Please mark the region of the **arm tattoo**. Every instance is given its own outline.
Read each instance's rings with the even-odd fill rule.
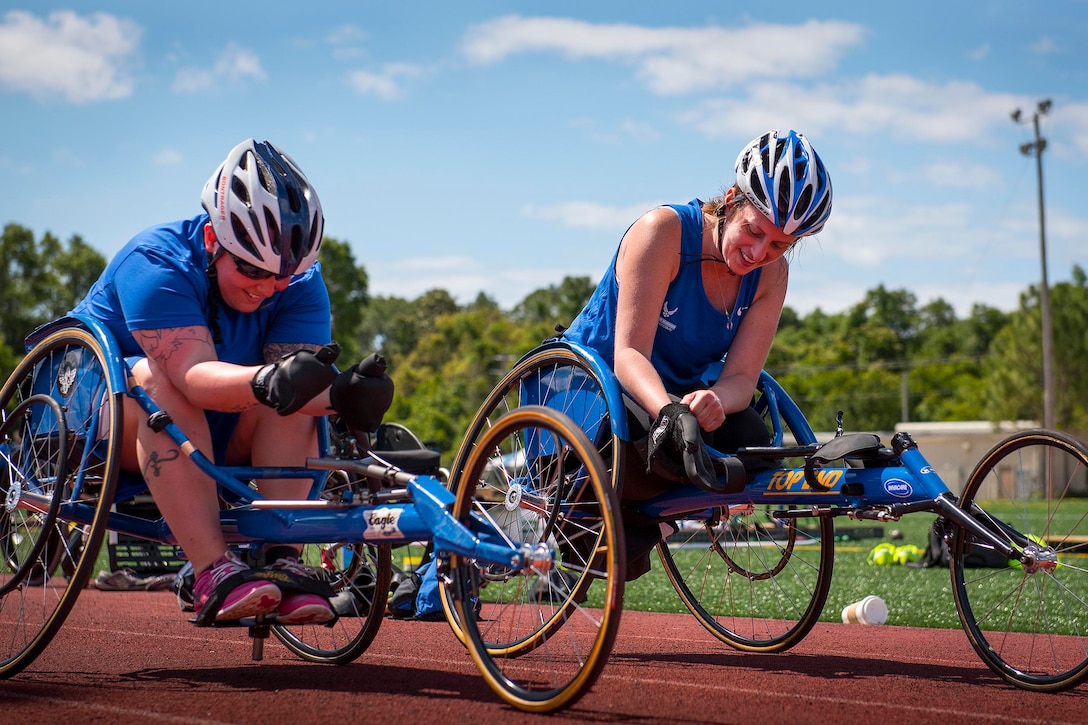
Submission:
[[[264,363],[273,363],[278,361],[285,355],[300,350],[306,350],[315,353],[319,346],[310,344],[300,343],[266,343],[263,348]]]
[[[210,334],[206,327],[189,326],[189,327],[168,328],[152,330],[142,330],[134,332],[134,337],[149,357],[165,369],[168,365],[171,358],[184,343],[191,342],[196,342],[212,346]]]

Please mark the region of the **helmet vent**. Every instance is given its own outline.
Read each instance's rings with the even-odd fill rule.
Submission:
[[[250,196],[249,191],[243,180],[236,176],[232,178],[232,193],[236,196],[248,206],[252,206],[252,200]]]
[[[793,216],[793,220],[799,220],[805,217],[812,200],[813,191],[811,186],[805,186],[795,205]]]
[[[774,212],[777,218],[775,226],[784,227],[785,219],[789,212],[790,206],[791,185],[788,179],[777,179],[778,185],[777,206]]]
[[[823,197],[816,209],[809,216],[814,219],[822,219],[831,203],[831,195],[828,194],[823,196]],[[822,223],[819,228],[822,228]]]
[[[259,259],[261,256],[243,223],[236,215],[231,214],[231,224],[235,239],[248,253]]]
[[[763,185],[760,180],[760,175],[758,169],[753,168],[750,174],[750,184],[751,190],[761,204],[765,206],[768,204],[768,199],[764,191]]]
[[[768,173],[774,173],[774,168],[782,158],[786,144],[786,140],[783,138],[776,138],[775,149],[772,163],[766,166]]]
[[[302,199],[297,188],[293,185],[291,185],[286,188],[287,194],[287,200],[291,211],[296,214],[300,212],[302,208]]]
[[[304,255],[303,253],[304,245],[304,238],[302,230],[299,225],[293,225],[291,229],[290,252],[290,261],[293,267]]]
[[[259,183],[268,193],[273,195],[277,193],[277,184],[272,172],[267,163],[258,156],[256,160],[257,166]]]
[[[320,238],[323,226],[323,218],[318,217],[313,224],[310,225],[310,239],[307,248],[312,249],[319,249],[322,240]]]
[[[282,254],[281,243],[281,236],[276,218],[268,208],[264,209],[265,223],[269,236],[269,242],[273,251],[277,255]]]

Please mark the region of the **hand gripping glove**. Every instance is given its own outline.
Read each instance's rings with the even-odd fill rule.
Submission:
[[[337,370],[332,364],[339,355],[339,345],[333,341],[314,353],[302,349],[284,356],[277,362],[261,367],[251,380],[251,387],[257,400],[263,404],[272,407],[281,415],[288,415],[297,411],[313,398],[330,386],[337,376]]]
[[[706,450],[697,419],[686,404],[678,403],[670,403],[663,407],[650,429],[648,442],[647,473],[651,471],[652,462],[663,444],[670,450],[682,458],[686,475],[694,483],[700,487],[713,492],[721,492],[726,489],[718,480],[713,462]]]
[[[331,409],[337,412],[345,424],[353,431],[374,432],[381,423],[382,417],[392,403],[394,392],[394,383],[385,373],[387,367],[385,359],[377,353],[373,353],[365,359],[337,376],[330,390]]]

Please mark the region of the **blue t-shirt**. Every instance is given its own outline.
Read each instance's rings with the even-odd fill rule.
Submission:
[[[211,283],[206,271],[208,260],[203,241],[208,215],[201,214],[193,218],[156,226],[140,232],[118,252],[85,297],[73,310],[100,320],[110,329],[125,356],[144,354],[132,335],[132,331],[195,326],[209,326]],[[233,309],[220,300],[214,307],[222,341],[215,345],[219,360],[242,365],[255,365],[263,362],[263,346],[269,343],[300,343],[323,345],[331,340],[331,319],[329,298],[318,263],[292,278],[287,288],[274,294],[254,312],[244,313]]]
[[[707,370],[712,368],[711,379],[718,375],[718,365],[728,351],[736,332],[756,293],[762,268],[751,271],[742,278],[737,300],[731,314],[724,314],[713,306],[706,294],[703,282],[701,258],[702,252],[703,217],[700,200],[696,199],[685,205],[669,205],[680,217],[682,228],[680,269],[670,284],[660,313],[651,356],[651,360],[669,394],[681,395],[705,386]],[[563,336],[594,350],[602,356],[610,368],[614,368],[615,328],[618,299],[618,283],[615,272],[618,249],[608,269],[588,302]]]

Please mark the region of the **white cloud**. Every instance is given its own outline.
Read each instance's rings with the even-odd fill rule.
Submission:
[[[176,93],[193,93],[203,91],[225,83],[235,84],[250,80],[264,81],[267,77],[261,65],[259,57],[252,51],[231,43],[223,50],[211,68],[182,68],[177,72],[172,88]]]
[[[782,83],[759,83],[748,88],[746,97],[708,100],[679,116],[679,120],[692,126],[709,136],[745,135],[753,128],[781,127],[802,120],[805,132],[815,135],[817,130],[834,130],[866,134],[890,133],[907,138],[944,142],[975,140],[991,127],[1008,124],[1009,110],[1024,104],[1024,99],[1009,93],[990,93],[973,83],[954,81],[942,84],[928,83],[906,75],[870,75],[863,78],[834,85],[805,86]]]
[[[184,157],[181,152],[169,148],[165,148],[155,153],[152,158],[153,163],[157,166],[168,166],[180,164],[184,161]]]
[[[836,198],[835,209],[825,232],[818,236],[823,253],[838,256],[845,265],[875,268],[881,267],[896,259],[939,259],[947,265],[953,258],[970,256],[975,252],[965,244],[950,244],[948,240],[969,240],[977,238],[972,221],[972,204],[960,203],[910,205],[896,199],[855,195],[844,199]],[[989,237],[985,244],[993,246],[999,241]]]
[[[0,155],[0,169],[11,172],[20,176],[29,176],[35,174],[35,168],[29,163],[21,161],[16,161],[7,156]]]
[[[1030,47],[1030,51],[1037,54],[1045,55],[1059,52],[1059,47],[1053,39],[1047,36],[1040,36]]]
[[[602,144],[616,145],[629,142],[640,143],[647,143],[656,141],[661,137],[661,133],[651,124],[643,120],[626,119],[614,125],[605,126],[599,119],[587,118],[577,118],[570,122],[571,127],[578,129],[586,134],[588,138]]]
[[[1033,107],[1035,98],[988,91],[976,83],[954,80],[938,84],[905,74],[875,74],[828,83],[816,80],[835,70],[844,54],[865,41],[867,30],[856,23],[812,20],[794,25],[754,23],[734,28],[715,26],[695,29],[594,23],[571,19],[509,15],[469,27],[461,40],[461,53],[472,62],[489,65],[523,53],[555,53],[572,60],[594,59],[633,66],[637,77],[655,94],[702,92],[717,95],[678,115],[678,120],[711,137],[749,137],[752,128],[801,127],[812,136],[823,130],[868,134],[889,133],[900,138],[946,143],[976,141],[1008,123],[1008,113],[1016,107]],[[1088,157],[1088,114],[1070,109],[1064,117],[1072,126],[1071,143]],[[397,85],[387,74],[369,75],[364,78],[375,87],[372,92],[394,93]],[[593,136],[607,143],[653,131],[645,127]],[[1045,35],[1031,45],[1035,53],[1052,53],[1061,50]],[[989,56],[992,48],[986,43],[967,52],[968,57],[977,61]],[[769,52],[775,48],[790,48],[768,62]]]
[[[349,75],[349,83],[355,91],[363,95],[373,95],[385,100],[392,100],[404,96],[404,90],[401,84],[401,79],[417,77],[423,74],[424,70],[421,66],[405,63],[387,63],[382,66],[378,73],[362,70],[353,71]]]
[[[52,150],[51,155],[53,165],[60,168],[85,168],[86,162],[71,149],[64,147],[57,147]]]
[[[326,37],[326,41],[333,45],[349,45],[363,42],[369,35],[356,25],[350,23],[338,27],[329,33]]]
[[[592,202],[579,201],[546,206],[526,205],[522,207],[522,214],[530,218],[557,222],[566,227],[605,231],[614,233],[618,236],[636,219],[647,211],[659,205],[657,202],[621,207],[610,206]]]
[[[71,11],[55,11],[43,20],[28,12],[14,10],[6,13],[0,23],[0,84],[12,90],[26,93],[38,99],[59,98],[69,103],[80,104],[128,97],[133,91],[134,85],[127,72],[143,30],[134,22],[102,13],[82,17]]]
[[[967,57],[971,60],[977,61],[982,60],[990,54],[991,46],[987,43],[986,43],[976,48],[972,49],[967,52]]]
[[[922,176],[927,182],[939,187],[967,189],[987,189],[1004,184],[1004,176],[989,167],[976,164],[936,163],[926,166],[921,172]]]
[[[461,51],[471,61],[484,64],[497,62],[517,53],[556,52],[572,59],[598,59],[622,62],[635,66],[638,78],[657,94],[674,94],[719,89],[754,80],[773,78],[816,77],[834,68],[847,49],[862,42],[866,31],[859,25],[847,22],[810,20],[797,26],[755,23],[739,28],[650,28],[621,24],[599,24],[563,18],[529,18],[513,15],[471,26],[462,40]]]
[[[350,60],[366,54],[362,43],[368,38],[368,34],[356,25],[346,24],[335,29],[325,36],[325,42],[332,47],[333,56],[338,59],[345,60]]]

